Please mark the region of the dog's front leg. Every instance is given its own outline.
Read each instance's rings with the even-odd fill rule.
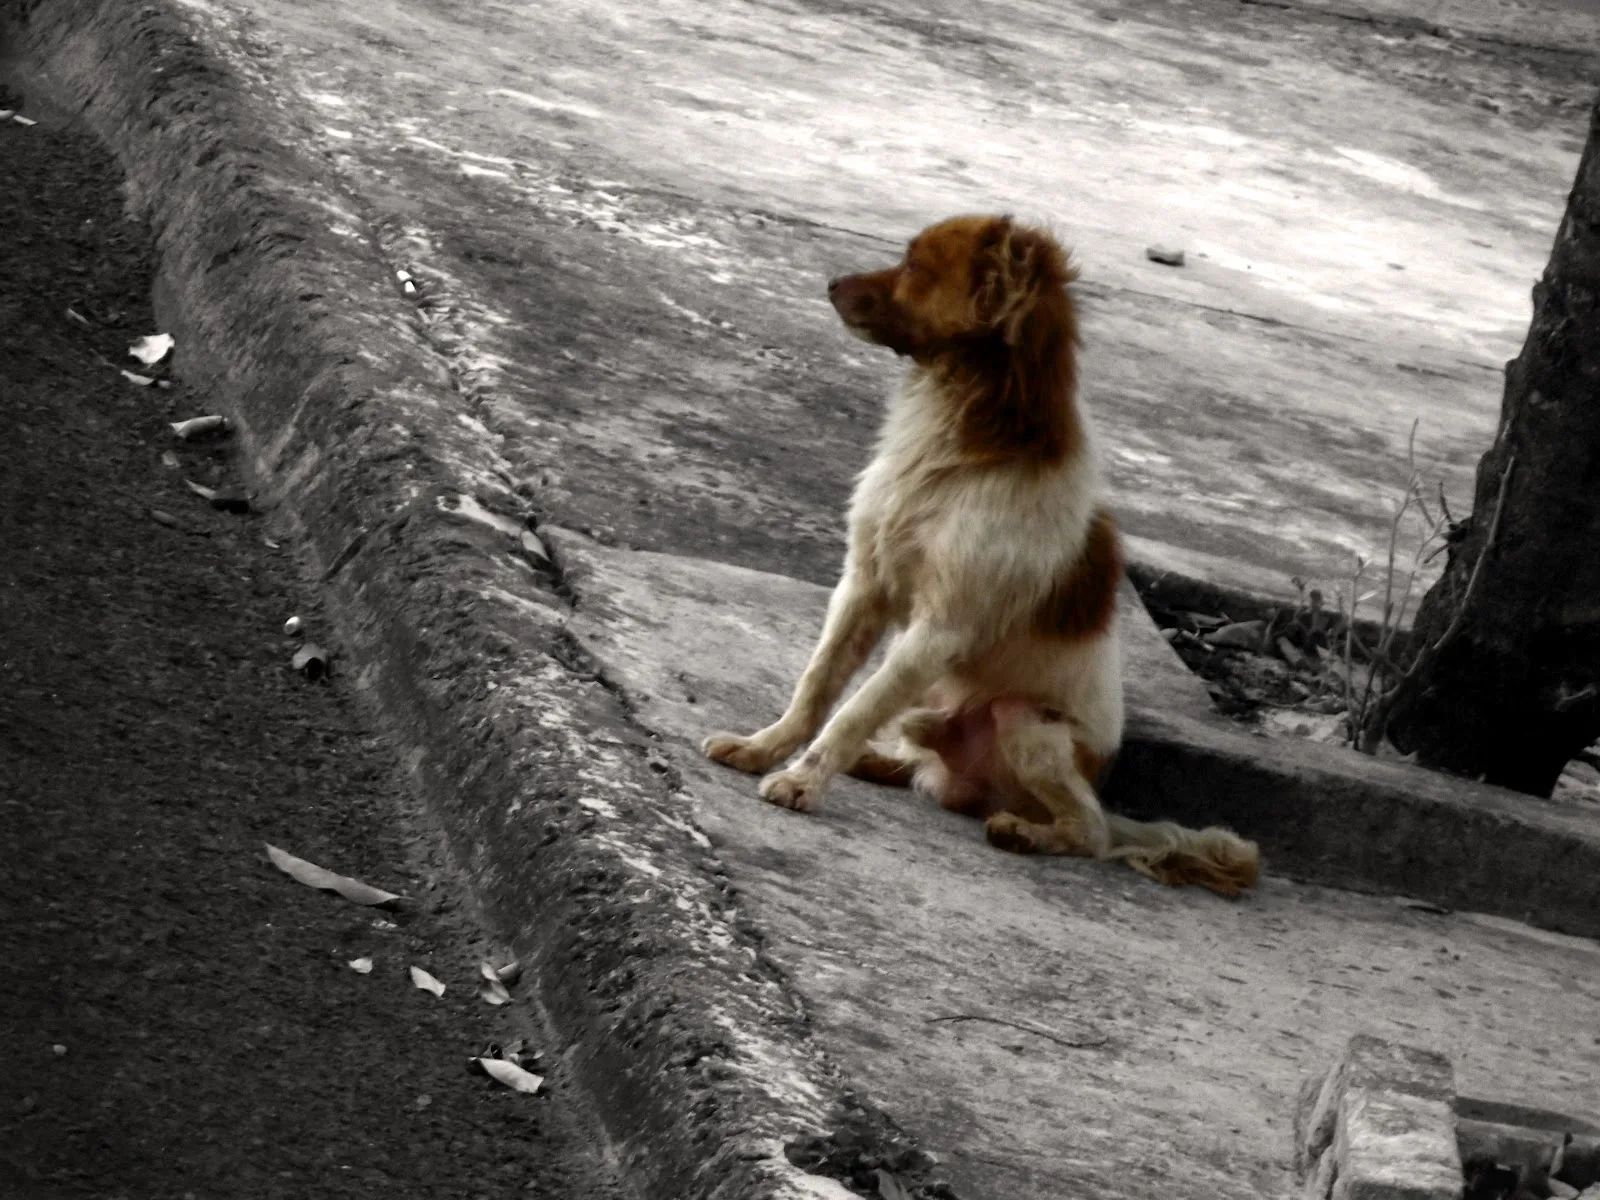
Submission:
[[[814,808],[831,778],[855,762],[871,738],[889,721],[920,700],[930,687],[948,672],[966,650],[965,639],[957,632],[921,621],[912,623],[890,652],[885,662],[832,718],[795,766],[767,776],[760,785],[761,795],[774,804],[803,811]]]
[[[832,594],[822,635],[808,665],[798,681],[787,709],[777,722],[748,737],[726,733],[712,734],[702,745],[703,752],[711,759],[750,773],[763,773],[787,758],[815,734],[850,679],[861,668],[883,634],[887,619],[881,599],[849,562],[844,575]]]

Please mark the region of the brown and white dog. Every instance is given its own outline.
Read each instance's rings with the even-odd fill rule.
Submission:
[[[1068,287],[1077,274],[1052,236],[1003,217],[957,217],[923,230],[896,267],[832,280],[829,299],[851,332],[911,359],[911,368],[887,415],[876,453],[853,492],[844,574],[832,596],[822,636],[782,718],[749,737],[718,733],[703,743],[709,758],[751,773],[770,772],[810,740],[798,761],[763,778],[759,793],[774,804],[805,811],[818,803],[830,779],[841,771],[891,784],[913,782],[948,808],[984,818],[989,842],[1006,849],[1118,859],[1167,884],[1197,883],[1229,896],[1256,882],[1260,861],[1257,846],[1220,827],[1194,831],[1167,822],[1141,823],[1102,810],[1096,780],[1119,746],[1123,725],[1121,664],[1114,618],[1122,570],[1115,525],[1105,506],[1090,429],[1077,399],[1077,317]],[[898,631],[882,665],[824,725],[845,687],[890,629]]]

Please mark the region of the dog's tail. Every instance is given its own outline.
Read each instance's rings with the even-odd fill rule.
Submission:
[[[1219,826],[1193,830],[1169,821],[1141,822],[1110,812],[1105,813],[1111,837],[1110,849],[1101,857],[1122,860],[1134,869],[1158,881],[1173,886],[1196,884],[1232,898],[1258,881],[1260,866],[1260,852],[1257,844]]]

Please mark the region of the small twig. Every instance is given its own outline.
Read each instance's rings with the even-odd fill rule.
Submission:
[[[1567,712],[1579,704],[1600,694],[1600,689],[1592,683],[1585,686],[1575,693],[1568,694],[1563,689],[1552,706],[1556,712]]]
[[[1094,1048],[1104,1045],[1110,1040],[1106,1036],[1094,1041],[1073,1041],[1042,1026],[978,1014],[951,1014],[926,1018],[926,1023],[955,1022],[982,1022],[1008,1027],[1043,1037],[1064,1047],[1078,1049]]]
[[[1395,705],[1417,679],[1426,673],[1459,632],[1485,563],[1494,547],[1502,515],[1504,502],[1517,457],[1513,452],[1508,458],[1500,483],[1489,529],[1460,600],[1449,624],[1437,641],[1419,651],[1403,676],[1380,700],[1361,727],[1363,731],[1361,750],[1372,754],[1382,740]]]

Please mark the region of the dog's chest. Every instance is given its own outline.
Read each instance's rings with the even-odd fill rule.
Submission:
[[[929,557],[932,537],[948,499],[936,475],[912,464],[882,458],[871,465],[859,482],[851,506],[850,543],[859,567],[869,575],[896,608],[905,606],[923,573]]]

